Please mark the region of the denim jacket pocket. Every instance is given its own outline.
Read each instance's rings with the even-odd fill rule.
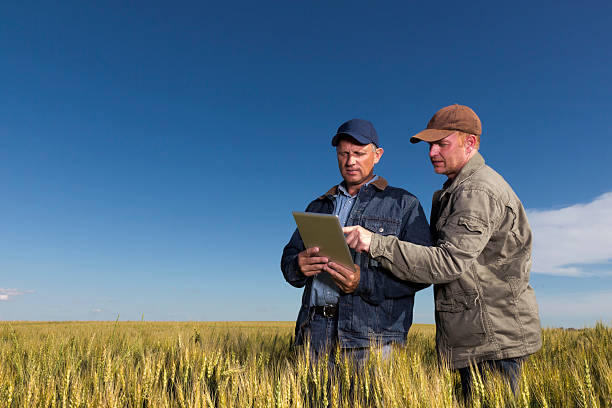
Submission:
[[[375,233],[382,235],[399,235],[399,232],[401,224],[400,220],[380,218],[369,218],[364,217],[362,220],[362,226],[367,229]]]
[[[364,217],[362,220],[362,226],[372,232],[382,235],[391,235],[398,236],[400,231],[401,223],[399,220],[391,219],[368,217]],[[375,260],[367,256],[368,264],[370,267],[375,268],[379,267],[379,263]]]
[[[451,294],[453,298],[440,298],[436,300],[436,311],[440,320],[441,327],[447,339],[448,345],[454,347],[467,347],[479,345],[483,342],[485,335],[484,325],[481,313],[480,298],[475,290]]]

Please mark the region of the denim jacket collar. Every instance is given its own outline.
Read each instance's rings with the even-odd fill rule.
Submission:
[[[384,191],[388,185],[388,182],[383,177],[379,176],[377,176],[379,177],[368,185],[370,185],[374,186],[376,188],[380,191]],[[327,197],[331,197],[337,194],[338,194],[338,185],[335,185],[324,194],[318,197],[318,199],[323,199]]]

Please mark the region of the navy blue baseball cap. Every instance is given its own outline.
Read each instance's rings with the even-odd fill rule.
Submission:
[[[342,124],[339,128],[335,136],[333,137],[331,142],[332,146],[337,146],[338,143],[341,137],[346,135],[351,137],[363,145],[372,143],[377,147],[379,147],[378,135],[372,123],[366,120],[360,119],[352,119]]]

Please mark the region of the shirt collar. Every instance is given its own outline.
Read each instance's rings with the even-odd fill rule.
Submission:
[[[380,191],[385,190],[388,185],[386,179],[380,176],[376,176],[365,185],[370,184]],[[335,185],[330,189],[323,195],[318,198],[322,199],[327,196],[332,197],[338,195],[338,190],[340,185]]]
[[[355,197],[358,193],[352,196],[350,194],[345,187],[346,185],[345,181],[344,181],[339,184],[337,189],[336,194],[333,194],[334,197],[339,196],[337,195],[342,194],[348,197]],[[378,175],[375,175],[371,180],[363,184],[362,187],[366,185],[368,185],[378,179]]]

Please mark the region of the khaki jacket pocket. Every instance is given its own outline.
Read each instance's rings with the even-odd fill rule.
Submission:
[[[436,312],[440,322],[440,326],[447,340],[448,345],[452,347],[467,347],[476,346],[482,344],[485,337],[485,333],[480,304],[480,299],[476,291],[468,291],[452,294],[452,298],[441,298],[436,300]]]
[[[485,236],[486,232],[486,224],[478,218],[469,216],[462,216],[458,219],[456,236],[458,239],[457,246],[462,249],[469,252],[477,252],[481,251],[488,241],[488,237]]]

